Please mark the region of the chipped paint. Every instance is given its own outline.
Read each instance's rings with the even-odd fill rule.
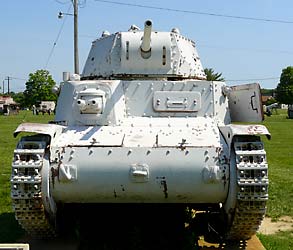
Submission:
[[[167,181],[166,180],[162,180],[161,183],[161,185],[163,188],[164,197],[167,198],[168,198],[168,192]]]

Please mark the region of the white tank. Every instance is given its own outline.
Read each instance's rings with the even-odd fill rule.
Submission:
[[[22,124],[15,130],[15,135],[21,132],[30,132],[36,135],[22,137],[15,150],[12,167],[11,190],[13,206],[18,220],[25,230],[34,236],[43,237],[54,236],[56,232],[56,214],[64,204],[123,204],[130,207],[134,204],[155,204],[170,207],[175,206],[180,210],[190,209],[201,210],[207,217],[208,225],[212,225],[218,236],[222,239],[245,240],[255,234],[265,214],[268,195],[268,169],[266,154],[259,135],[271,136],[263,125],[236,125],[231,122],[260,122],[263,118],[260,96],[260,87],[257,83],[228,87],[225,82],[207,81],[194,42],[180,34],[177,28],[169,32],[153,31],[152,21],[146,20],[144,31],[133,25],[129,31],[112,34],[105,33],[93,43],[81,77],[65,75],[65,82],[61,83],[54,124]]]

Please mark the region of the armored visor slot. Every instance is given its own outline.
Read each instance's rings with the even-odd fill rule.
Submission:
[[[129,41],[126,41],[126,60],[129,60]]]
[[[166,48],[167,47],[163,46],[162,60],[162,64],[165,65],[166,65]]]
[[[76,103],[79,109],[81,114],[102,114],[104,109],[105,103],[105,92],[100,90],[94,90],[88,89],[90,90],[83,91],[79,93]]]

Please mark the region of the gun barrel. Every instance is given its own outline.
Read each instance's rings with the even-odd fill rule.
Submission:
[[[145,53],[150,52],[151,48],[150,44],[151,42],[151,36],[152,26],[152,22],[151,20],[147,20],[145,23],[144,29],[144,33],[141,46],[141,51]]]

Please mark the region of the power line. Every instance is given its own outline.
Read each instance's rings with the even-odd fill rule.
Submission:
[[[69,3],[70,2],[72,1],[70,0],[63,2],[59,0],[53,0],[56,2],[60,4],[63,4],[64,5]]]
[[[293,21],[283,20],[274,19],[260,18],[251,17],[239,16],[220,14],[216,13],[202,12],[187,10],[182,10],[170,8],[152,6],[148,5],[132,4],[113,1],[103,0],[96,0],[94,1],[119,5],[135,7],[153,9],[166,11],[177,12],[193,14],[201,15],[205,15],[217,17],[229,18],[247,20],[255,21],[270,22],[288,24],[293,24]]]
[[[11,91],[10,90],[10,83],[11,85],[10,81],[13,80],[22,80],[26,81],[26,79],[20,78],[19,77],[7,76],[3,81],[3,93],[4,95],[5,81],[7,81],[7,92],[9,95]]]
[[[79,0],[78,5],[80,8],[85,8],[86,6],[86,0],[82,0],[84,1],[80,1]]]
[[[225,78],[225,81],[235,82],[240,81],[254,81],[269,80],[277,80],[278,78],[278,80],[281,78],[277,77],[267,77],[269,78],[264,78],[248,79],[228,79],[226,80]]]
[[[213,49],[230,50],[234,50],[247,51],[263,53],[272,53],[289,54],[293,54],[293,51],[285,50],[266,49],[255,48],[251,48],[231,47],[225,47],[214,45],[206,45],[199,43],[197,43],[198,48],[199,47]]]
[[[11,76],[8,78],[18,80],[22,80],[26,81],[27,79],[16,77],[11,77]]]
[[[65,22],[67,18],[67,16],[64,17],[66,18],[64,18],[61,26],[58,33],[56,38],[54,42],[51,50],[48,57],[45,65],[45,69],[47,69],[48,64],[52,56],[58,41],[60,36],[65,24]],[[67,11],[68,12],[69,12],[72,6],[71,3]]]

